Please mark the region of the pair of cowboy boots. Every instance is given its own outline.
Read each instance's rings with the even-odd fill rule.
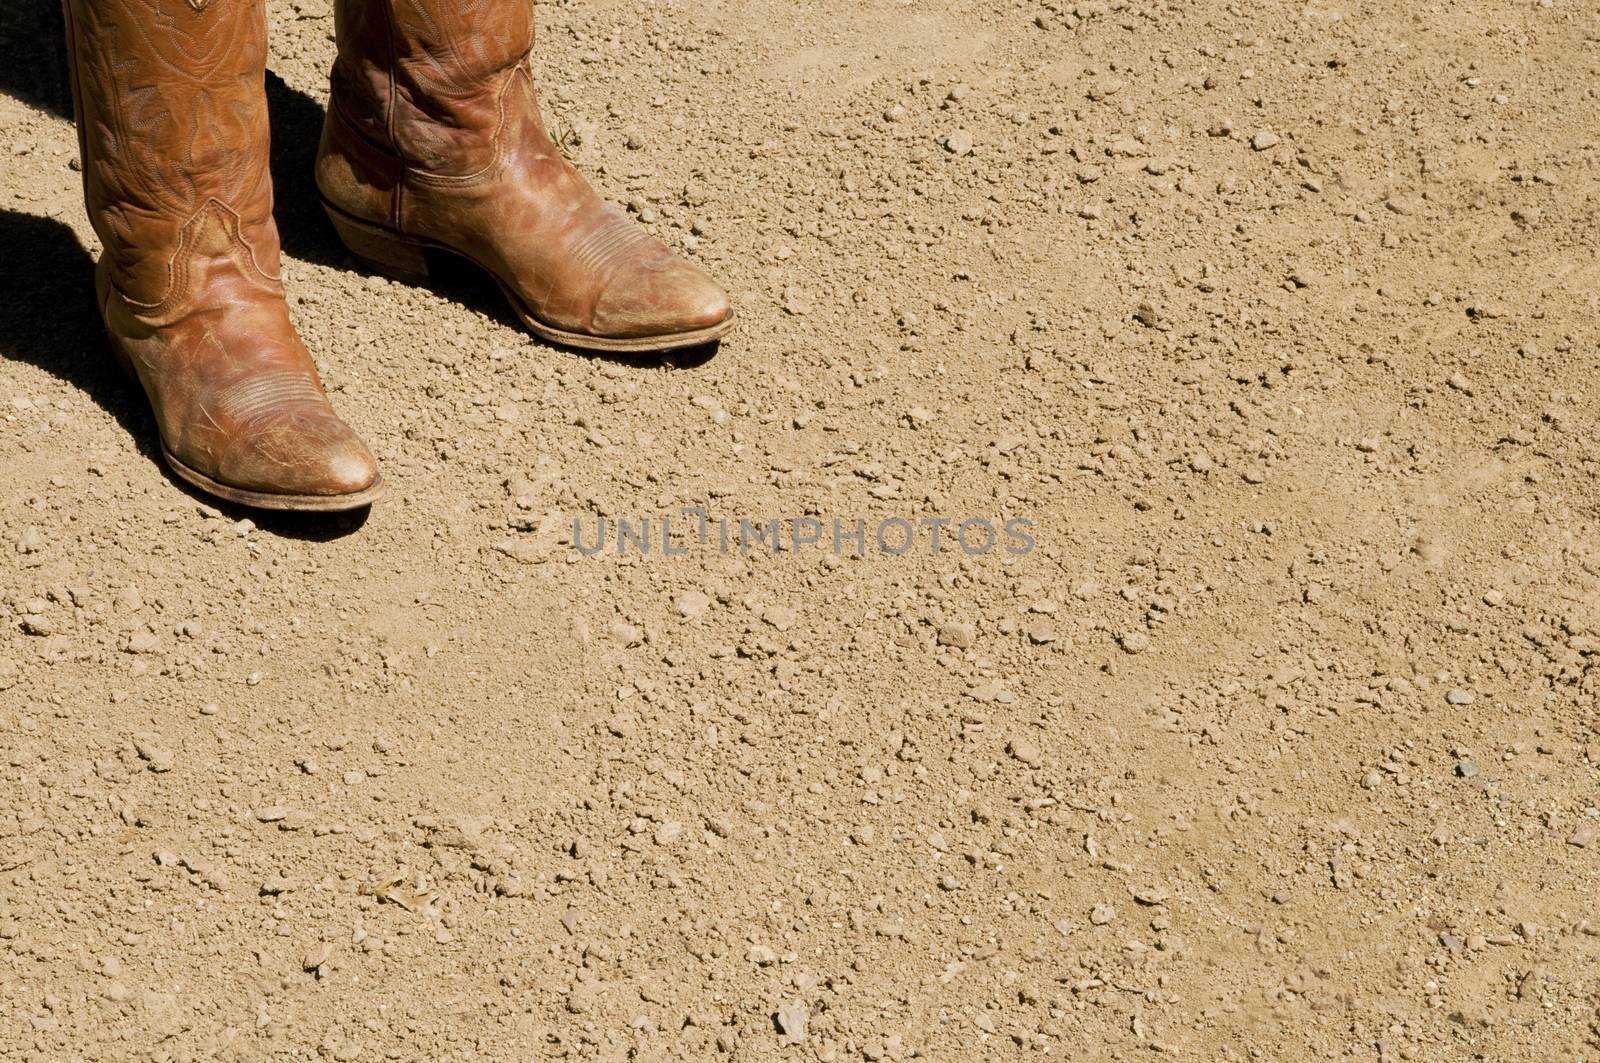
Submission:
[[[179,477],[221,499],[266,508],[333,512],[368,505],[384,490],[374,456],[328,402],[310,354],[291,325],[279,275],[279,240],[272,214],[265,76],[267,51],[264,0],[64,0],[88,211],[105,250],[95,270],[98,302],[115,356],[146,390],[157,421],[165,459]],[[426,279],[429,253],[442,250],[462,256],[492,274],[529,330],[548,341],[599,351],[664,350],[709,343],[732,329],[733,313],[721,288],[599,197],[564,159],[542,124],[531,63],[534,36],[532,0],[335,0],[339,50],[315,175],[327,213],[351,252],[370,267],[403,279]]]

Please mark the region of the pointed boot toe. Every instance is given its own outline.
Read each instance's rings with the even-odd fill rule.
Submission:
[[[691,263],[665,254],[660,260],[638,262],[622,270],[604,287],[595,303],[592,328],[596,335],[621,339],[659,338],[680,342],[687,334],[718,333],[733,315],[729,297],[709,276]]]
[[[308,408],[281,412],[261,418],[234,437],[217,457],[215,470],[203,471],[169,451],[168,460],[182,478],[230,501],[261,508],[309,511],[335,511],[352,509],[371,504],[382,494],[384,486],[374,456],[352,429],[330,411]]]

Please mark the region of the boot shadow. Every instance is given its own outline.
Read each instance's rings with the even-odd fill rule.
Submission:
[[[159,448],[142,392],[118,368],[108,350],[96,306],[92,258],[69,226],[58,220],[0,208],[0,246],[28,251],[0,255],[0,288],[8,297],[0,302],[0,356],[37,367],[78,388],[114,417],[145,457],[159,461]]]
[[[280,76],[269,70],[266,74],[266,91],[271,129],[270,168],[274,192],[274,214],[284,252],[293,258],[335,268],[348,268],[350,258],[324,213],[315,181],[314,169],[324,116],[323,107],[309,95],[288,85]]]
[[[73,112],[70,82],[67,69],[64,20],[60,0],[11,0],[0,20],[0,93],[11,96],[53,115],[71,120]]]
[[[0,288],[8,297],[0,301],[0,358],[37,367],[78,388],[116,420],[143,458],[154,463],[173,487],[236,520],[249,517],[261,530],[284,537],[315,541],[335,540],[360,528],[367,518],[366,509],[340,514],[310,514],[263,511],[230,504],[192,488],[170,471],[161,455],[158,437],[143,389],[124,375],[109,352],[96,305],[92,258],[69,226],[53,219],[0,208],[0,248],[27,248],[27,254],[0,254]]]

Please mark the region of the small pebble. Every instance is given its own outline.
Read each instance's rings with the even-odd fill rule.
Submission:
[[[1012,757],[1030,768],[1039,766],[1042,762],[1042,754],[1038,746],[1024,740],[1014,739],[1008,743],[1007,748]]]
[[[38,552],[43,548],[44,538],[39,528],[33,525],[26,525],[16,540],[16,552],[23,554],[33,554]]]
[[[680,616],[689,619],[695,619],[704,615],[711,606],[711,598],[700,591],[690,590],[679,595],[675,603],[675,609]]]
[[[790,1044],[802,1044],[807,1040],[808,1032],[809,1011],[801,1001],[788,1000],[780,1003],[774,1017],[777,1028],[784,1042]]]
[[[972,647],[975,639],[975,630],[972,624],[951,622],[941,625],[937,634],[937,640],[940,645],[963,649]]]

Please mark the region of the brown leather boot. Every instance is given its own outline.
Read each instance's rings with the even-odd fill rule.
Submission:
[[[531,58],[534,35],[532,0],[336,0],[338,52],[316,177],[330,217],[350,251],[380,273],[415,280],[427,277],[427,249],[449,250],[479,265],[496,279],[529,329],[541,338],[574,347],[606,351],[664,350],[708,343],[730,332],[735,321],[726,295],[703,271],[673,254],[617,208],[606,204],[563,158],[547,132],[537,103]]]
[[[144,387],[158,423],[165,458],[179,477],[222,499],[262,508],[325,511],[366,506],[383,491],[370,451],[331,408],[310,356],[292,327],[279,278],[279,241],[273,217],[265,88],[266,28],[263,0],[64,0],[89,218],[105,247],[95,270],[100,307],[116,358]]]

